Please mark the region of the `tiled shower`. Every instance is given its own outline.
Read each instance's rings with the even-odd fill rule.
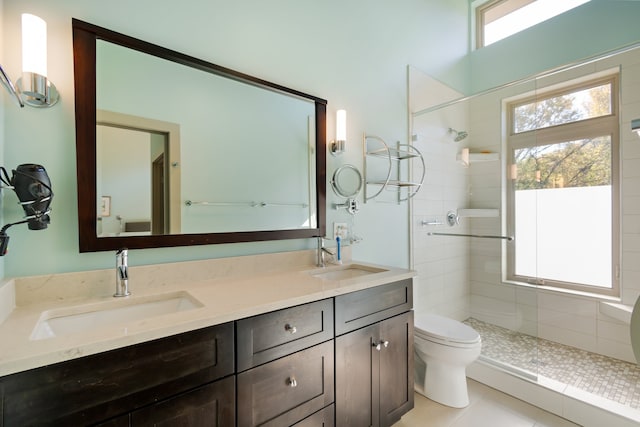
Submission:
[[[629,313],[606,300],[584,295],[557,292],[503,282],[503,248],[510,243],[505,240],[428,235],[432,232],[490,235],[504,235],[503,213],[505,196],[504,187],[506,164],[503,153],[503,101],[511,96],[563,81],[614,69],[620,69],[621,93],[621,301],[613,301],[631,307],[640,294],[640,194],[640,138],[629,130],[631,120],[640,116],[640,49],[632,49],[537,79],[507,86],[456,102],[460,94],[411,67],[409,71],[413,142],[426,156],[427,176],[423,189],[412,201],[412,266],[418,273],[414,289],[416,310],[438,313],[470,324],[480,332],[484,342],[482,359],[505,370],[534,379],[542,377],[574,387],[637,412],[640,420],[640,374],[631,348],[629,334]],[[466,208],[498,210],[496,217],[463,217],[454,228],[446,224],[447,212]],[[476,161],[464,166],[459,155],[465,147],[474,152],[499,153],[488,161]],[[469,132],[468,138],[456,143],[447,131],[450,127]]]

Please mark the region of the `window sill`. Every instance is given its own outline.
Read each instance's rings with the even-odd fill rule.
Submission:
[[[599,304],[599,313],[615,319],[630,326],[633,306],[610,302],[600,301]]]

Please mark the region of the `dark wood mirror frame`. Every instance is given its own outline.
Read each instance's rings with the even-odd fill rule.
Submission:
[[[86,252],[113,250],[124,248],[136,249],[258,241],[311,238],[326,235],[326,109],[327,101],[298,91],[220,66],[153,44],[75,19],[72,20],[73,33],[76,137],[77,181],[79,233],[79,251]],[[306,99],[315,104],[316,175],[316,208],[317,228],[256,231],[116,237],[97,237],[96,205],[96,40],[103,40],[153,55],[177,63],[248,84],[281,92]]]

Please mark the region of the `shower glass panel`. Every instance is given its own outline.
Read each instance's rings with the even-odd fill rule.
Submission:
[[[413,241],[413,267],[422,279],[414,287],[417,310],[426,310],[461,320],[478,331],[483,341],[481,361],[532,380],[538,376],[538,300],[535,288],[518,286],[506,282],[506,254],[517,242],[492,237],[513,235],[514,231],[507,223],[505,206],[506,186],[511,184],[506,175],[511,161],[505,150],[505,107],[508,101],[524,94],[536,94],[536,79],[495,89],[472,97],[465,97],[417,70],[410,68],[411,130],[414,142],[425,155],[427,170],[426,186],[412,205],[412,216],[416,225]],[[467,138],[456,141],[449,132],[449,128],[466,130]],[[454,225],[448,225],[447,212],[464,210]],[[440,234],[470,234],[492,238],[447,236]],[[434,94],[447,94],[434,103]],[[535,240],[530,243],[535,256],[537,244]],[[533,210],[533,224],[527,227],[538,227]],[[536,139],[534,131],[528,138]]]
[[[624,304],[634,304],[621,292],[620,275],[615,266],[620,264],[622,220],[619,201],[637,194],[634,189],[635,172],[620,172],[621,152],[630,163],[637,158],[637,136],[630,132],[629,123],[640,115],[637,91],[637,78],[640,61],[640,45],[635,45],[468,96],[409,66],[410,129],[414,142],[425,155],[428,173],[423,193],[410,204],[414,227],[411,258],[420,278],[415,286],[416,310],[429,311],[465,321],[479,332],[483,340],[481,361],[534,380],[540,375],[563,381],[552,373],[556,355],[549,355],[550,347],[563,344],[569,352],[578,349],[627,360],[599,343],[589,348],[583,337],[595,337],[596,312],[584,314],[572,293],[581,291],[620,298]],[[441,234],[514,237],[513,241],[475,237],[454,237]],[[448,214],[466,209],[451,226],[448,222]],[[464,130],[466,137],[456,141],[449,129]],[[620,189],[626,181],[627,194]]]

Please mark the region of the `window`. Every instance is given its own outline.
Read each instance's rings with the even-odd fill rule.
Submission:
[[[508,246],[508,278],[511,280],[617,296],[618,234],[618,140],[617,75],[604,78],[508,104],[510,130],[508,140],[510,158],[508,202],[509,232],[515,236],[514,244]]]
[[[477,48],[486,46],[565,12],[589,1],[590,0],[492,0],[476,8]]]

